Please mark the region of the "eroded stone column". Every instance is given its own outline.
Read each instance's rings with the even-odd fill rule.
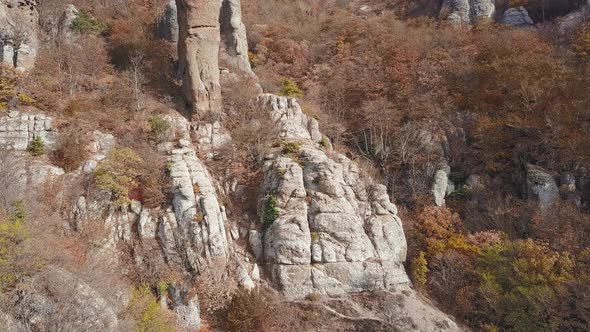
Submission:
[[[248,53],[248,46],[246,28],[242,20],[241,9],[241,0],[223,0],[220,16],[221,31],[225,44],[226,51],[231,61],[241,70],[246,73],[251,74],[252,70],[249,62]]]
[[[219,80],[219,55],[220,33],[219,16],[221,4],[220,0],[176,0],[178,13],[179,33],[178,51],[179,59],[179,68],[183,81],[183,88],[187,101],[195,116],[202,116],[210,112],[221,112],[221,90]]]

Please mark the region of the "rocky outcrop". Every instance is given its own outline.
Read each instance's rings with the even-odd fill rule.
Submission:
[[[118,331],[119,322],[113,306],[109,303],[93,288],[88,284],[74,275],[64,270],[55,268],[48,268],[47,270],[37,275],[27,283],[19,285],[12,300],[13,311],[12,325],[17,325],[29,327],[21,331],[98,331],[113,332]]]
[[[333,295],[366,290],[383,289],[408,282],[402,263],[406,254],[406,244],[401,222],[397,216],[397,209],[390,201],[384,186],[375,184],[368,178],[363,177],[358,167],[343,155],[323,151],[315,139],[321,137],[301,110],[295,99],[262,94],[259,101],[271,114],[281,132],[282,139],[291,141],[291,147],[268,156],[264,166],[264,196],[260,198],[259,209],[263,226],[262,249],[258,249],[273,282],[289,298],[301,298],[313,292]],[[257,232],[250,232],[250,243],[254,248],[259,240]]]
[[[440,15],[441,18],[455,24],[472,24],[483,20],[490,19],[493,17],[495,10],[494,0],[444,0],[441,10]]]
[[[56,143],[56,132],[52,127],[53,119],[43,114],[34,112],[13,111],[8,112],[6,116],[0,117],[0,148],[4,149],[22,151],[26,150],[35,137],[39,137],[43,140],[45,147],[50,149],[54,147]]]
[[[253,74],[251,68],[248,56],[248,45],[245,25],[242,20],[241,11],[241,0],[222,0],[219,16],[220,30],[222,40],[221,47],[221,55],[240,71],[249,74]],[[158,19],[157,26],[157,32],[160,37],[174,43],[178,42],[179,38],[178,12],[177,5],[175,0],[171,0],[166,6],[163,15]]]
[[[191,298],[187,289],[177,284],[172,284],[168,289],[167,294],[170,299],[170,303],[172,308],[176,314],[178,322],[183,326],[189,330],[198,330],[201,323],[199,302],[196,296]]]
[[[220,72],[219,63],[220,56],[230,64],[237,69],[238,73],[243,73],[250,77],[254,76],[248,59],[248,45],[245,26],[241,17],[241,0],[177,0],[175,5],[171,3],[167,7],[164,17],[160,19],[158,31],[164,37],[172,41],[178,38],[179,70],[183,82],[186,98],[193,111],[200,115],[210,111],[217,112],[221,110]],[[178,21],[173,20],[176,10]]]
[[[167,40],[174,43],[178,42],[179,38],[178,32],[179,34],[178,20],[177,15],[178,17],[177,9],[176,0],[170,0],[166,6],[164,13],[159,19],[157,23],[157,30],[159,37]]]
[[[79,13],[78,9],[72,4],[68,4],[65,9],[59,21],[58,30],[61,37],[68,41],[73,39],[75,33],[72,28],[75,21],[78,17]]]
[[[436,206],[445,206],[446,202],[445,203],[445,198],[448,193],[449,183],[449,176],[450,170],[448,167],[445,169],[441,169],[437,170],[434,176],[434,179],[431,191]]]
[[[194,150],[185,143],[182,147],[171,152],[171,161],[170,174],[172,181],[174,196],[173,203],[174,219],[160,226],[159,235],[166,251],[173,251],[176,246],[178,255],[183,258],[190,269],[198,273],[203,266],[216,261],[224,262],[230,250],[229,240],[225,230],[225,222],[227,218],[224,207],[219,203],[216,190],[213,181],[204,165],[199,161]],[[172,238],[176,239],[174,243],[170,242]]]
[[[527,10],[523,6],[516,8],[511,8],[505,11],[500,22],[500,23],[517,27],[531,27],[534,23],[530,17]]]
[[[224,130],[220,122],[217,121],[213,123],[205,123],[199,124],[194,126],[194,139],[196,143],[200,150],[206,151],[211,150],[218,149],[229,143],[231,140],[231,136],[226,132]],[[208,157],[213,157],[210,153]]]
[[[0,0],[0,61],[21,71],[30,70],[34,65],[38,47],[38,14],[36,10],[37,3],[33,0]]]
[[[219,0],[177,0],[179,35],[178,49],[179,61],[179,69],[183,82],[183,87],[188,105],[197,116],[201,116],[211,112],[221,112],[221,95],[219,65],[219,56],[220,34],[219,15],[221,4]]]
[[[558,20],[558,29],[560,34],[565,37],[569,38],[571,33],[575,31],[580,25],[586,22],[590,19],[590,7],[587,3],[586,5],[581,6],[581,8],[566,15]]]
[[[559,190],[554,177],[541,167],[530,164],[529,163],[526,168],[528,197],[536,199],[539,203],[540,207],[545,208],[549,206],[559,199]]]
[[[251,74],[252,71],[248,55],[248,45],[245,25],[242,20],[241,9],[241,0],[223,0],[220,15],[220,20],[221,30],[225,52],[229,57],[229,61],[243,72]]]
[[[92,198],[80,197],[74,205],[70,218],[72,221],[71,230],[80,231],[86,223],[103,220],[111,231],[108,241],[105,245],[111,246],[120,241],[131,242],[134,238],[134,234],[142,241],[156,240],[167,262],[181,266],[192,272],[197,273],[203,269],[218,263],[224,266],[231,250],[228,236],[225,230],[226,215],[225,209],[219,202],[213,181],[205,167],[198,159],[194,150],[185,144],[180,148],[171,151],[169,167],[173,191],[173,205],[163,211],[144,207],[140,202],[134,201],[127,206],[117,207],[112,204],[110,193],[104,192]]]
[[[278,129],[280,138],[284,139],[305,140],[310,140],[316,143],[320,142],[322,136],[319,129],[319,125],[316,119],[307,117],[302,111],[300,106],[294,98],[272,95],[274,94],[263,94],[258,96],[257,103],[262,109],[266,109],[270,111],[271,117]]]
[[[106,134],[96,130],[91,133],[91,143],[89,147],[90,156],[89,160],[85,161],[81,167],[83,172],[90,173],[95,170],[99,162],[105,159],[107,154],[114,148],[115,144],[115,138],[110,134]]]

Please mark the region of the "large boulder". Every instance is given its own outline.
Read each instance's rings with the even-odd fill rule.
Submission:
[[[446,202],[445,201],[445,197],[447,194],[449,183],[448,172],[444,169],[440,169],[435,172],[434,180],[431,191],[436,206],[445,206]]]
[[[441,8],[440,17],[454,24],[469,24],[476,23],[483,20],[491,19],[495,12],[495,5],[493,0],[444,0]]]
[[[590,6],[584,4],[579,10],[571,12],[566,15],[558,20],[558,25],[559,33],[563,36],[569,38],[570,34],[576,30],[579,26],[590,19]]]
[[[559,199],[559,190],[554,177],[541,167],[530,164],[526,166],[527,176],[527,188],[529,197],[534,198],[538,201],[540,206],[544,208],[549,206]]]
[[[534,23],[530,17],[527,10],[523,6],[516,8],[511,8],[505,11],[500,22],[500,23],[513,26],[520,27],[531,27]]]

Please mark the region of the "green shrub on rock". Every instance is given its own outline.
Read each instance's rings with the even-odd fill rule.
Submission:
[[[158,116],[153,116],[148,119],[148,123],[150,127],[150,136],[157,142],[161,142],[165,137],[167,133],[171,128],[171,124],[166,120]]]
[[[107,23],[100,21],[96,19],[89,13],[87,11],[81,10],[76,18],[72,23],[71,28],[75,31],[82,33],[88,33],[101,34],[105,32],[109,29],[109,25]]]
[[[16,201],[11,204],[12,210],[9,215],[0,219],[0,292],[14,286],[20,278],[30,273],[36,269],[35,264],[35,259],[31,260],[28,255],[27,242],[32,238],[26,223],[26,213],[23,201]]]
[[[35,136],[33,140],[29,145],[28,150],[33,156],[40,156],[44,154],[45,152],[45,144],[43,140],[40,136]]]
[[[298,87],[297,87],[296,83],[289,79],[283,79],[282,82],[282,86],[280,91],[279,94],[283,96],[292,97],[298,98],[303,96],[303,91]]]
[[[109,154],[106,160],[98,166],[94,173],[96,186],[102,190],[108,190],[113,194],[116,204],[120,206],[130,203],[128,196],[130,190],[137,186],[137,178],[140,174],[139,169],[143,161],[134,151],[128,148],[122,148],[118,149],[113,149]]]
[[[283,154],[288,155],[295,156],[299,154],[301,149],[301,147],[300,143],[296,142],[287,142],[283,144],[283,146],[282,150]]]
[[[135,331],[140,332],[172,332],[176,330],[173,325],[171,317],[162,309],[156,298],[152,293],[150,289],[147,285],[143,285],[134,289],[131,295],[128,307],[128,312],[136,323]]]
[[[267,199],[265,205],[264,213],[263,218],[263,224],[265,229],[271,226],[278,217],[279,213],[277,199],[276,195],[270,195]]]

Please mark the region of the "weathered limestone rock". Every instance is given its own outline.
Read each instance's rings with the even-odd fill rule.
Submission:
[[[530,17],[527,10],[523,6],[516,8],[511,8],[505,11],[501,20],[500,19],[500,23],[513,26],[520,27],[531,27],[534,23]]]
[[[390,201],[384,186],[373,184],[370,179],[363,178],[357,166],[345,156],[338,154],[328,157],[312,137],[322,137],[317,133],[310,132],[309,120],[302,112],[295,99],[262,94],[259,98],[260,105],[270,111],[284,139],[299,141],[302,145],[297,155],[285,155],[280,151],[268,157],[263,169],[264,173],[263,191],[267,195],[260,198],[259,211],[266,223],[263,239],[263,260],[270,270],[272,282],[289,298],[301,298],[312,292],[316,292],[333,295],[368,290],[389,288],[395,285],[407,283],[408,279],[402,266],[406,253],[406,244],[401,222],[397,216],[397,209]],[[250,245],[258,252],[256,234],[250,232]],[[273,210],[277,217],[269,225],[268,220]]]
[[[68,4],[65,9],[60,19],[58,29],[61,36],[66,40],[70,40],[74,37],[75,33],[72,29],[72,25],[77,18],[79,14],[78,9],[72,4]]]
[[[36,330],[100,331],[111,332],[118,331],[119,323],[113,306],[109,303],[93,288],[88,284],[74,275],[64,270],[50,267],[30,280],[27,286],[16,292],[12,305],[16,320],[26,326],[33,327],[27,331]],[[70,317],[66,322],[61,322],[64,316]]]
[[[183,326],[189,330],[198,330],[201,323],[199,302],[197,296],[190,298],[188,290],[181,286],[173,283],[168,289],[168,295],[170,296],[172,308],[176,314],[178,322]]]
[[[186,98],[192,110],[201,116],[210,111],[217,112],[221,111],[220,73],[219,60],[220,56],[227,60],[238,72],[254,78],[248,55],[248,46],[245,27],[241,17],[241,0],[176,0],[176,4],[169,4],[166,9],[166,13],[159,23],[159,34],[172,41],[178,39],[179,72],[183,82]],[[178,19],[174,20],[175,12]]]
[[[236,66],[243,72],[251,74],[252,71],[248,55],[248,45],[245,25],[242,20],[241,9],[241,0],[223,0],[220,16],[221,31],[224,42],[225,50],[232,64]]]
[[[432,190],[431,190],[436,206],[445,206],[445,195],[446,197],[449,182],[448,177],[448,173],[443,169],[438,169],[435,174],[433,183]]]
[[[192,270],[199,272],[200,266],[214,259],[224,260],[229,250],[228,238],[225,229],[226,216],[224,207],[218,201],[215,186],[206,168],[198,159],[194,149],[188,147],[172,150],[171,157],[172,164],[170,174],[172,178],[174,197],[173,202],[175,219],[177,226],[175,237],[177,247],[181,249],[181,257],[185,257],[185,262]]]
[[[176,0],[170,0],[166,6],[163,16],[159,18],[159,20],[157,23],[157,29],[159,37],[175,43],[179,41],[179,36],[178,17]]]
[[[24,164],[21,170],[20,179],[23,184],[23,189],[32,189],[36,186],[42,185],[48,180],[59,176],[65,174],[65,172],[62,168],[52,165],[46,163],[41,161],[32,161]]]
[[[98,130],[96,130],[91,133],[91,142],[89,146],[90,158],[89,160],[85,161],[81,168],[84,173],[90,173],[94,171],[98,165],[98,161],[99,162],[105,159],[107,155],[115,146],[115,139],[113,135],[103,133]]]
[[[440,18],[447,20],[452,23],[459,24],[469,24],[476,23],[482,20],[489,19],[493,17],[495,10],[495,6],[493,0],[444,0],[443,3],[440,14]]]
[[[293,139],[310,140],[317,143],[322,139],[317,120],[307,117],[302,111],[300,106],[294,98],[282,96],[278,96],[271,94],[262,94],[257,97],[258,106],[271,111],[271,116],[278,128],[280,137],[286,139]]]
[[[576,11],[570,13],[558,20],[558,28],[561,35],[569,38],[569,34],[570,34],[578,27],[585,22],[590,18],[590,6],[586,4]]]
[[[231,136],[222,129],[221,122],[217,121],[213,123],[208,123],[200,124],[195,126],[194,131],[195,141],[201,150],[207,150],[218,149],[222,147],[231,141]]]
[[[465,185],[469,187],[470,190],[480,190],[484,188],[485,187],[485,183],[483,177],[478,175],[473,174],[469,176],[465,182]]]
[[[223,42],[220,46],[223,52],[220,54],[242,72],[248,74],[253,75],[248,56],[248,45],[245,26],[242,20],[241,13],[241,0],[221,0],[221,8],[219,13],[220,31]],[[175,0],[171,0],[166,6],[164,13],[158,20],[157,25],[157,29],[158,35],[162,38],[175,43],[179,41],[179,30],[177,5]]]
[[[177,0],[179,35],[178,51],[179,59],[179,71],[183,80],[183,87],[187,101],[190,107],[198,116],[204,115],[208,112],[221,112],[221,95],[219,65],[219,56],[220,34],[219,16],[221,4],[219,0]]]
[[[417,332],[455,332],[464,331],[448,316],[436,308],[419,294],[406,285],[402,285],[386,292],[373,292],[374,296],[366,297],[364,295],[352,296],[357,302],[353,304],[370,310],[375,316],[380,318],[386,325],[377,330],[390,331]]]
[[[527,188],[530,196],[538,200],[540,206],[544,208],[549,206],[559,199],[559,190],[555,180],[552,175],[548,173],[545,169],[535,165],[529,164],[527,167]]]
[[[0,117],[0,148],[2,149],[22,151],[26,150],[35,137],[40,137],[44,142],[46,148],[51,149],[55,147],[57,138],[56,133],[52,126],[53,119],[43,114],[35,114],[28,112],[10,111],[6,116]]]
[[[0,61],[10,65],[20,71],[30,70],[34,65],[39,44],[37,35],[38,27],[38,14],[36,10],[36,2],[32,0],[0,0]]]

